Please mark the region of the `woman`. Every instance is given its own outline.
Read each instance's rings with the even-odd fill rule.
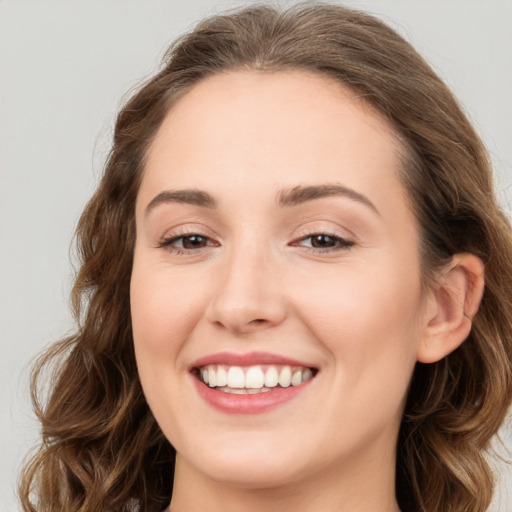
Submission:
[[[375,18],[337,6],[318,4],[281,12],[270,7],[252,7],[204,21],[170,48],[163,69],[131,98],[118,116],[113,146],[100,186],[83,214],[77,232],[82,264],[72,295],[79,329],[43,356],[33,379],[52,361],[57,361],[49,402],[36,406],[43,428],[43,445],[23,474],[21,494],[25,510],[97,510],[194,511],[198,510],[449,511],[485,511],[492,497],[492,476],[484,455],[510,404],[512,382],[511,267],[511,230],[493,195],[491,170],[483,146],[448,89],[405,41]],[[29,505],[30,488],[36,493],[36,505]]]

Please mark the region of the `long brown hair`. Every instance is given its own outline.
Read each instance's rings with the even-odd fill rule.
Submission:
[[[444,512],[484,512],[492,499],[493,477],[484,454],[503,420],[512,395],[512,239],[510,226],[495,199],[489,160],[483,145],[447,87],[408,43],[382,22],[369,15],[332,4],[304,4],[282,11],[270,6],[253,6],[205,20],[168,49],[161,71],[148,81],[125,105],[117,118],[113,144],[101,182],[81,218],[75,235],[81,264],[71,296],[78,327],[73,335],[57,343],[39,359],[33,374],[33,401],[42,426],[42,444],[22,472],[20,494],[24,512],[123,511],[132,510],[161,511],[171,498],[174,451],[160,430],[145,401],[137,374],[130,321],[129,288],[135,232],[134,207],[146,151],[168,110],[188,90],[208,75],[238,69],[272,72],[288,69],[306,70],[328,75],[349,87],[386,117],[403,141],[405,156],[399,173],[420,226],[423,270],[427,286],[433,271],[456,253],[471,252],[485,262],[486,287],[480,310],[474,320],[471,334],[459,349],[437,363],[416,365],[400,432],[397,460],[397,496],[403,511]],[[49,397],[41,401],[38,385],[47,368],[52,368]]]

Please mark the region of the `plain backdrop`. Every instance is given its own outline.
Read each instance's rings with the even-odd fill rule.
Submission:
[[[108,148],[114,117],[124,95],[156,70],[166,45],[201,18],[241,3],[210,0],[61,0],[0,0],[0,416],[0,512],[19,511],[15,495],[17,472],[23,456],[39,435],[30,406],[28,388],[30,360],[45,346],[73,328],[67,301],[74,273],[69,260],[70,242],[79,214],[96,183]],[[412,42],[455,91],[488,147],[495,166],[499,195],[507,210],[512,201],[512,0],[352,0],[344,3],[368,10],[383,18]],[[492,512],[512,512],[512,468],[501,463],[497,468],[501,477]],[[512,445],[510,429],[503,429],[504,444]]]

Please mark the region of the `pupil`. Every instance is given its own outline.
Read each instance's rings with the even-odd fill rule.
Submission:
[[[317,235],[312,238],[312,243],[313,247],[329,247],[333,246],[334,242],[333,238],[331,236],[327,235]]]
[[[183,247],[187,249],[192,249],[205,246],[205,241],[204,237],[198,235],[195,235],[184,238],[183,243]]]

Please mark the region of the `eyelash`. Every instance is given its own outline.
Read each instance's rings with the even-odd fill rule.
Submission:
[[[173,254],[181,255],[195,253],[193,254],[197,254],[208,247],[216,246],[220,245],[216,242],[211,243],[212,239],[207,236],[200,233],[195,232],[185,233],[177,234],[173,236],[165,238],[158,243],[157,247],[164,249],[169,252]],[[206,240],[207,245],[201,247],[193,248],[178,247],[174,247],[173,244],[181,240],[182,245],[186,239],[191,239],[195,237],[197,237]]]
[[[336,234],[320,230],[318,231],[303,233],[301,237],[291,243],[292,246],[300,246],[305,250],[317,253],[325,253],[343,251],[348,250],[355,245],[353,241],[348,240]],[[304,246],[299,243],[309,239],[313,240],[316,237],[326,237],[331,239],[336,244],[332,247],[316,248],[312,246]]]
[[[334,233],[318,230],[320,231],[305,232],[297,239],[289,244],[292,246],[299,246],[304,250],[316,253],[328,253],[348,250],[354,246],[354,242],[346,239]],[[218,247],[220,244],[214,241],[209,237],[198,232],[184,232],[162,239],[156,247],[164,249],[170,253],[179,255],[194,254],[198,254],[210,247]],[[299,243],[309,239],[313,240],[316,237],[325,237],[330,239],[336,245],[322,248],[310,246],[305,246]],[[174,247],[173,244],[180,240],[182,244],[187,239],[191,239],[196,237],[206,240],[206,245],[196,248]]]

